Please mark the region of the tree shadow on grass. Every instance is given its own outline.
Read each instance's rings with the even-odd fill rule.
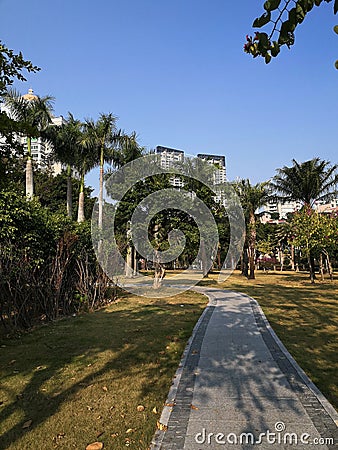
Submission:
[[[167,348],[173,338],[175,346],[183,349],[189,335],[182,334],[182,328],[187,320],[189,312],[195,311],[195,316],[200,310],[197,304],[184,302],[184,309],[178,304],[167,303],[162,301],[147,306],[141,305],[134,307],[126,305],[122,311],[113,307],[92,314],[67,319],[38,329],[20,340],[7,342],[6,347],[1,349],[3,356],[2,376],[4,386],[1,400],[0,421],[5,427],[2,432],[0,448],[20,448],[22,437],[30,433],[34,442],[34,433],[59,412],[64,404],[79,399],[86,389],[92,389],[95,397],[102,396],[102,386],[109,386],[112,377],[115,384],[124,389],[130,373],[135,372],[139,374],[140,381],[134,394],[136,406],[150,391],[163,393],[163,401],[168,387],[168,379],[159,375],[166,372],[174,373],[180,356],[174,348]],[[54,444],[49,438],[42,444],[45,449],[54,448]],[[149,421],[155,425],[156,416],[147,411]],[[28,419],[33,421],[25,431],[23,426]],[[81,449],[90,437],[76,444]],[[57,448],[72,448],[66,441]],[[20,381],[25,379],[21,387],[14,380]],[[67,429],[66,434],[71,436],[72,430]],[[150,428],[149,440],[154,429]],[[110,396],[110,390],[103,395]],[[49,384],[54,378],[54,385]],[[172,325],[174,320],[177,326]],[[120,406],[116,405],[118,411]]]

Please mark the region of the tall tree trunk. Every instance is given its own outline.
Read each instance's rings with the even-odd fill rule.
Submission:
[[[291,270],[295,271],[295,249],[293,244],[291,244]]]
[[[67,168],[67,216],[70,218],[72,218],[72,184],[71,171],[71,167],[68,163]]]
[[[155,269],[153,285],[153,289],[158,289],[162,286],[162,282],[165,275],[165,270],[163,266],[159,261],[159,253],[156,249],[155,254],[155,258],[154,265]]]
[[[26,179],[26,188],[25,186],[26,192],[26,196],[28,199],[32,199],[34,194],[33,175],[33,168],[31,150],[31,137],[27,136],[27,152],[26,173],[25,175]]]
[[[84,206],[84,172],[82,172],[80,182],[79,200],[78,203],[78,216],[77,221],[80,223],[85,221]]]
[[[154,266],[155,270],[154,274],[153,289],[158,289],[161,287],[163,279],[165,275],[165,270],[159,260],[159,249],[160,245],[159,236],[159,225],[155,223],[154,230],[154,235],[155,243],[157,250],[155,250],[154,257]]]
[[[205,243],[203,239],[201,241],[201,256],[202,266],[203,276],[204,278],[208,278],[208,270],[207,257],[205,247]]]
[[[315,278],[316,280],[315,267],[315,259],[313,255],[310,250],[310,258],[311,268],[314,280]]]
[[[249,268],[248,249],[244,249],[242,253],[241,264],[241,274],[246,277],[248,277],[249,272]]]
[[[320,256],[319,262],[320,268],[321,280],[324,281],[324,270],[323,259],[323,255],[321,251]]]
[[[249,224],[249,241],[248,245],[249,267],[249,274],[248,279],[255,279],[255,257],[256,235],[256,223],[254,213],[250,213]]]
[[[136,276],[138,275],[138,268],[139,270],[138,266],[137,251],[135,247],[133,247],[133,275]]]
[[[329,276],[331,281],[333,280],[333,271],[332,266],[328,252],[325,250],[322,252],[325,254],[327,262]]]
[[[308,262],[310,274],[310,279],[312,284],[314,284],[315,281],[314,272],[311,259],[310,251],[308,249],[307,256]]]
[[[103,148],[101,148],[100,159],[100,168],[99,189],[98,210],[98,226],[99,230],[102,230],[103,224],[103,188],[104,168],[104,159]]]
[[[130,244],[128,242],[126,259],[125,268],[125,274],[126,278],[132,278],[133,276],[133,250]]]

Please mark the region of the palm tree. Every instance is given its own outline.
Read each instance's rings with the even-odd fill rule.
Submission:
[[[328,162],[317,157],[299,164],[294,158],[292,161],[293,165],[290,167],[285,166],[281,169],[277,169],[277,175],[273,178],[272,187],[277,191],[277,197],[283,201],[288,200],[300,201],[305,205],[312,207],[315,201],[320,200],[328,200],[333,194],[337,193],[338,181],[338,164],[332,165]]]
[[[261,207],[265,205],[270,198],[269,182],[259,183],[253,186],[248,179],[242,179],[235,183],[234,182],[234,187],[240,199],[246,217],[247,225],[247,245],[249,268],[248,279],[255,279],[255,262],[256,240],[256,211]]]
[[[293,165],[290,167],[285,166],[277,170],[277,174],[273,179],[272,186],[275,190],[279,199],[284,200],[291,200],[300,201],[305,207],[312,208],[315,201],[321,200],[325,201],[330,199],[337,193],[338,183],[338,164],[331,165],[329,161],[322,160],[317,157],[299,164],[294,158],[292,161]],[[315,264],[313,254],[309,255],[310,273],[310,277],[314,276],[315,271],[314,266]]]
[[[97,161],[96,154],[94,150],[90,140],[88,138],[88,133],[86,127],[82,125],[81,130],[81,134],[79,138],[79,142],[75,166],[79,174],[80,180],[79,192],[78,209],[78,213],[77,220],[79,223],[84,222],[85,218],[84,207],[84,203],[85,175],[97,165]]]
[[[119,167],[131,162],[138,158],[142,156],[144,152],[144,148],[139,145],[137,141],[137,136],[135,131],[129,135],[125,134],[121,134],[120,145],[120,151],[116,154],[115,161],[115,165]]]
[[[96,158],[100,168],[99,191],[99,195],[98,204],[99,208],[98,217],[98,225],[99,229],[102,229],[103,221],[103,190],[104,168],[104,163],[113,161],[116,157],[117,149],[117,144],[120,140],[121,134],[116,127],[116,122],[117,118],[110,113],[108,114],[100,114],[99,118],[96,123],[91,119],[86,119],[85,123],[86,135],[86,145],[92,148],[94,154],[96,154]]]
[[[68,217],[72,218],[72,172],[77,160],[82,138],[82,130],[83,124],[78,120],[69,112],[66,123],[59,126],[50,127],[45,131],[44,136],[53,144],[53,149],[54,159],[66,165],[67,181],[67,213]]]
[[[26,160],[26,197],[30,199],[34,196],[33,173],[31,145],[32,138],[40,137],[42,132],[51,122],[51,117],[53,97],[49,96],[41,97],[34,95],[32,90],[30,89],[28,94],[22,96],[16,90],[12,89],[7,92],[4,98],[5,100],[5,105],[9,108],[10,113],[14,120],[18,121],[23,134],[26,136],[27,145]]]

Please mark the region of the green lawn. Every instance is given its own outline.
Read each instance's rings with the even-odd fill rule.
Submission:
[[[85,449],[87,444],[96,441],[102,441],[108,449],[125,449],[126,445],[136,449],[146,449],[156,428],[156,424],[186,343],[196,322],[207,302],[204,296],[188,292],[177,297],[165,299],[147,299],[127,296],[109,307],[96,313],[67,318],[39,328],[17,339],[3,341],[0,350],[0,386],[0,449]],[[138,411],[136,406],[145,406],[144,411]]]
[[[175,297],[166,299],[148,299],[127,295],[116,303],[95,313],[67,318],[38,328],[15,339],[4,339],[0,348],[0,437],[0,449],[85,449],[88,443],[102,441],[107,449],[120,449],[128,447],[147,450],[175,371],[191,331],[207,302],[205,297],[190,291]],[[332,403],[338,407],[337,376],[338,372],[337,305],[338,281],[311,285],[306,275],[290,273],[266,274],[259,272],[255,281],[248,281],[237,273],[221,285],[217,285],[212,276],[201,283],[243,292],[257,299],[263,308],[272,326],[294,357]],[[144,406],[144,411],[138,411],[137,406]]]

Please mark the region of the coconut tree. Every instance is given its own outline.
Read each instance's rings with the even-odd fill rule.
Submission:
[[[67,181],[67,213],[68,217],[72,218],[72,175],[75,165],[76,167],[79,150],[83,136],[83,130],[82,132],[83,125],[81,121],[74,118],[74,117],[69,111],[66,123],[59,126],[48,127],[43,136],[53,144],[53,156],[56,161],[66,165]]]
[[[22,96],[19,92],[14,89],[10,89],[4,97],[6,107],[9,109],[11,117],[20,123],[21,134],[25,136],[27,145],[26,158],[26,195],[30,200],[34,194],[32,157],[31,146],[32,138],[39,138],[44,129],[46,129],[51,122],[51,118],[53,97],[49,96],[41,97],[34,94],[32,90],[29,90],[29,93]]]
[[[248,179],[243,179],[234,183],[234,187],[240,199],[246,217],[247,225],[247,245],[249,269],[248,279],[255,279],[255,263],[256,241],[256,213],[258,209],[265,205],[270,198],[269,182],[265,182],[252,185]]]
[[[79,188],[78,211],[77,221],[80,223],[85,221],[85,217],[84,207],[85,189],[85,175],[92,169],[97,165],[97,161],[96,154],[90,140],[88,138],[88,134],[87,130],[84,125],[81,129],[81,135],[79,138],[79,143],[77,151],[76,158],[75,167],[79,174],[80,183]]]
[[[103,191],[104,169],[104,164],[107,162],[111,162],[117,159],[117,148],[121,138],[121,132],[116,129],[116,121],[117,119],[112,113],[106,114],[101,113],[96,123],[93,119],[86,119],[84,124],[86,132],[86,140],[85,144],[88,148],[92,148],[93,156],[95,155],[100,168],[99,183],[99,194],[98,205],[99,209],[98,214],[98,225],[99,229],[102,229],[103,221]]]
[[[142,156],[144,152],[144,148],[139,145],[137,141],[137,136],[135,131],[128,135],[121,132],[121,137],[119,141],[119,145],[120,151],[116,154],[115,161],[115,165],[120,167],[135,160],[136,159]]]
[[[279,199],[284,200],[290,200],[299,201],[311,208],[316,200],[327,200],[333,195],[337,193],[338,183],[338,164],[331,165],[329,161],[322,160],[317,157],[299,164],[294,158],[292,161],[293,165],[290,167],[285,166],[281,169],[277,169],[277,173],[272,182],[272,186],[275,190]]]
[[[292,200],[299,201],[307,208],[312,208],[315,201],[321,200],[326,201],[337,194],[338,182],[338,164],[331,165],[329,161],[322,160],[317,157],[299,164],[294,158],[292,161],[293,165],[290,167],[285,166],[281,169],[277,169],[277,173],[272,182],[272,186],[275,190],[279,199],[284,200]],[[312,253],[309,257],[310,265],[310,277],[314,270],[314,257]]]

